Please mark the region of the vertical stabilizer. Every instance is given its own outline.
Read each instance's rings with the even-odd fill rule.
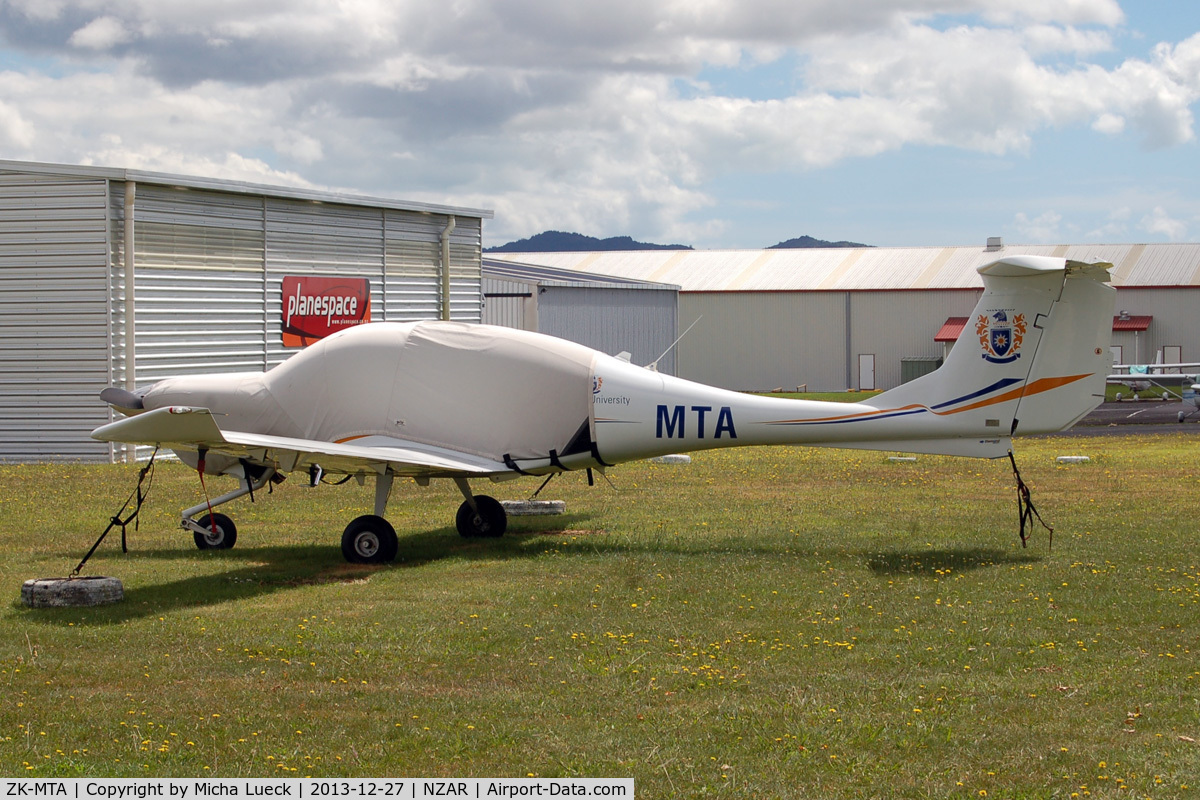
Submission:
[[[1096,408],[1103,400],[1107,373],[1111,364],[1111,323],[1115,302],[1115,290],[1107,284],[1109,264],[1088,264],[1067,260],[1062,292],[1046,318],[1038,321],[1043,331],[1026,386],[1016,411],[1013,432],[1026,435],[1059,431],[1070,427]],[[1052,390],[1080,375],[1075,391],[1059,393]]]
[[[1002,455],[1013,432],[1025,434],[1063,430],[1091,411],[1102,400],[1115,291],[1107,285],[1109,264],[1085,264],[1052,257],[1014,256],[979,267],[986,288],[947,361],[937,370],[862,403],[881,410],[921,407],[932,413],[914,417],[908,439],[978,441],[991,455]],[[944,451],[931,442],[928,452]]]

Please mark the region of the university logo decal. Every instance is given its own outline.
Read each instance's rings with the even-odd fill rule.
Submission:
[[[1025,316],[1021,314],[1011,315],[1013,309],[997,309],[978,316],[976,323],[976,331],[983,351],[982,358],[993,363],[1009,363],[1020,357],[1020,350],[1027,327]]]

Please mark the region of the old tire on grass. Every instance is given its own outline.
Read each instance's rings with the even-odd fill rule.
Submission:
[[[118,602],[124,599],[122,583],[116,578],[100,576],[85,576],[73,578],[47,578],[26,580],[22,587],[22,599],[27,606],[35,608],[44,607],[81,607],[101,605]]]

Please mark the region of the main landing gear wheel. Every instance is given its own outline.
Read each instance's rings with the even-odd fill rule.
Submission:
[[[398,538],[392,525],[382,517],[375,515],[363,515],[353,520],[346,528],[342,537],[342,551],[345,558],[349,563],[370,564],[388,563],[394,560],[398,551]]]
[[[503,536],[507,526],[507,515],[502,505],[492,497],[478,494],[474,498],[478,513],[473,509],[469,503],[464,501],[458,510],[456,517],[456,527],[461,536],[468,538],[493,538]]]
[[[211,516],[207,514],[196,520],[196,524],[203,528],[204,532],[194,531],[194,539],[197,547],[202,550],[211,549],[231,549],[236,542],[237,532],[234,523],[228,516],[214,512]]]

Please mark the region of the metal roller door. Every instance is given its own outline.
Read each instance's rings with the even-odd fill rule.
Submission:
[[[79,433],[108,421],[108,411],[95,394],[110,380],[110,329],[106,181],[5,172],[0,173],[0,460],[107,460],[111,448]]]

